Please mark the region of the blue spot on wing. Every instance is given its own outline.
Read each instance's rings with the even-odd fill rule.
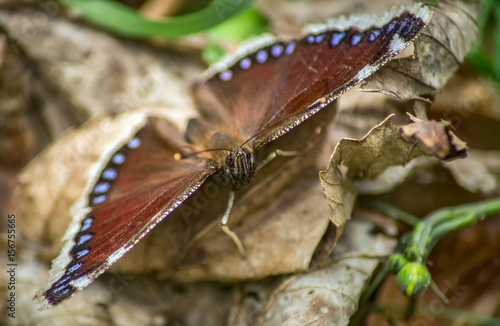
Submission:
[[[290,55],[294,50],[296,45],[295,42],[290,42],[292,43],[289,43],[286,49],[285,53],[286,55]]]
[[[277,57],[281,55],[284,49],[282,44],[277,44],[273,46],[271,52],[274,57]]]
[[[394,18],[391,22],[384,27],[387,34],[391,32],[395,28],[398,23],[399,22],[395,19]]]
[[[79,246],[85,243],[93,237],[93,234],[89,233],[85,234],[83,234],[77,237],[76,241],[75,241],[77,246]]]
[[[112,180],[116,178],[117,176],[117,171],[115,169],[111,168],[108,168],[104,170],[102,176],[105,179]]]
[[[112,158],[112,162],[119,165],[124,163],[125,161],[125,156],[121,153],[116,153]]]
[[[66,282],[58,283],[53,284],[47,291],[45,291],[43,295],[50,305],[55,306],[68,299],[77,292],[76,288]]]
[[[141,140],[139,138],[135,137],[132,140],[131,139],[127,145],[130,149],[134,149],[139,147],[141,143]]]
[[[346,33],[347,32],[334,32],[332,35],[331,41],[331,45],[334,47],[338,45],[342,40],[345,37]]]
[[[369,41],[373,41],[381,34],[381,30],[380,29],[376,29],[372,31],[369,36]]]
[[[94,188],[94,193],[97,194],[101,194],[107,192],[110,188],[110,184],[106,182],[104,182],[97,184]]]
[[[362,40],[363,36],[364,35],[359,34],[355,34],[354,36],[353,34],[351,41],[351,45],[354,46],[356,45]]]

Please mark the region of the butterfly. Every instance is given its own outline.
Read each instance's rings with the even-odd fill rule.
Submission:
[[[66,236],[67,240],[60,254],[53,262],[47,287],[38,292],[35,297],[42,309],[58,305],[83,289],[119,259],[160,222],[166,218],[211,177],[216,178],[221,185],[229,187],[232,194],[242,186],[250,184],[259,170],[273,157],[260,155],[264,148],[326,108],[340,95],[372,74],[409,45],[425,27],[431,18],[432,12],[420,3],[409,7],[400,7],[363,23],[363,29],[352,27],[341,30],[326,26],[318,27],[300,38],[287,40],[273,39],[252,49],[248,49],[210,68],[202,81],[194,84],[193,93],[199,106],[199,117],[189,121],[185,135],[158,117],[151,117],[110,153],[95,176],[89,180],[82,207],[74,215]],[[226,225],[234,197],[229,202],[222,224],[238,245],[238,237]],[[270,154],[280,155],[277,151]]]

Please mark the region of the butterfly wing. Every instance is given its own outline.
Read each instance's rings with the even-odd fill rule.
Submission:
[[[323,29],[317,30],[301,39],[288,42],[275,41],[240,57],[233,63],[217,66],[209,72],[209,78],[195,87],[195,96],[203,104],[198,128],[190,128],[202,135],[207,133],[202,129],[218,127],[235,131],[243,139],[254,138],[256,148],[282,135],[327,105],[352,86],[366,78],[407,46],[429,21],[431,13],[426,7],[416,5],[410,8],[401,8],[387,15],[386,23],[366,29],[349,28],[344,30]],[[150,230],[197,189],[216,168],[203,158],[193,157],[176,161],[173,154],[187,151],[174,140],[182,138],[180,134],[169,130],[166,137],[157,131],[153,120],[113,153],[87,192],[66,235],[67,241],[60,255],[54,262],[48,287],[36,296],[43,306],[54,306],[67,299],[87,285],[121,257]],[[187,139],[193,135],[188,127]]]
[[[48,287],[36,296],[42,307],[54,306],[67,299],[90,283],[120,258],[166,216],[200,186],[203,182],[214,170],[207,161],[196,157],[182,160],[175,160],[174,156],[182,147],[180,143],[182,135],[170,125],[158,119],[150,119],[146,125],[138,130],[136,134],[112,154],[96,180],[89,183],[90,187],[66,235],[67,241],[60,255],[54,260]]]
[[[422,30],[430,20],[431,12],[427,7],[418,4],[408,8],[404,7],[395,9],[384,16],[386,22],[362,30],[355,28],[336,30],[323,26],[301,39],[284,42],[273,40],[270,45],[261,46],[247,54],[237,53],[237,60],[214,66],[209,72],[208,79],[195,85],[194,93],[200,105],[204,120],[211,121],[216,125],[232,126],[243,134],[244,140],[255,136],[256,148],[282,135],[334,100],[344,92],[370,75],[403,50]]]

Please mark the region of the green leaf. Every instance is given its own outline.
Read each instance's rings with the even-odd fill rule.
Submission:
[[[228,39],[237,41],[241,41],[253,36],[260,34],[266,31],[269,24],[267,19],[255,8],[250,8],[242,11],[233,17],[214,27],[209,30],[209,37],[211,41],[227,40]]]
[[[252,0],[240,0],[236,1],[220,0],[215,0],[205,8],[196,12],[180,16],[156,20],[151,20],[139,14],[134,10],[126,6],[115,1],[107,0],[61,0],[62,3],[72,10],[76,11],[90,21],[96,24],[106,28],[118,34],[126,36],[144,38],[174,38],[202,31],[221,23],[242,10],[250,6]]]

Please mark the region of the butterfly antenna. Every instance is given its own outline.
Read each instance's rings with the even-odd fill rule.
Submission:
[[[260,133],[260,132],[256,134],[248,139],[243,143],[239,146],[242,147],[249,142],[257,137]]]
[[[176,153],[174,154],[174,158],[175,160],[179,160],[188,158],[193,157],[206,152],[221,151],[231,151],[230,149],[224,148],[215,148],[213,149],[209,149],[196,152],[186,153],[188,154]]]

